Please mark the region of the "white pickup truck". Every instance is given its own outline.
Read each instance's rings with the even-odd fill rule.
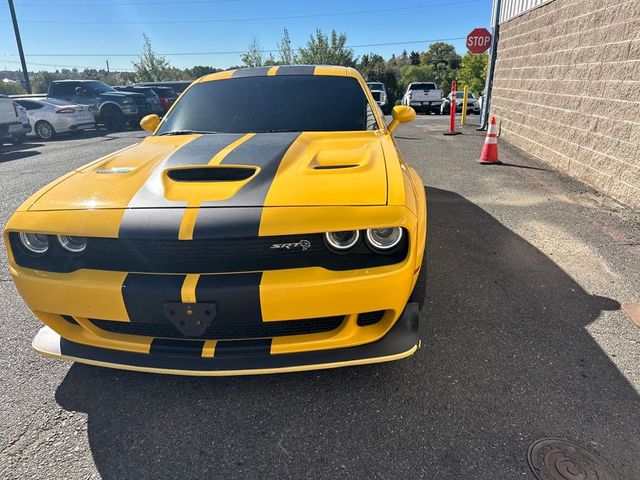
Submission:
[[[411,106],[417,111],[428,113],[432,112],[438,114],[440,113],[443,97],[442,91],[438,89],[435,83],[431,82],[415,82],[408,85],[407,90],[402,99],[402,105]]]
[[[22,108],[17,105],[12,99],[4,95],[0,95],[0,144],[7,142],[11,142],[15,144],[21,143],[26,135],[31,129],[28,118]]]

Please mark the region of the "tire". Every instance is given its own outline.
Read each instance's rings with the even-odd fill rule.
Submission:
[[[35,124],[34,131],[39,138],[43,140],[49,140],[53,138],[56,134],[56,133],[53,127],[49,122],[43,120],[39,121]]]
[[[122,112],[116,107],[112,106],[109,106],[104,108],[101,115],[102,119],[102,122],[109,131],[120,131],[124,129],[126,125],[126,119]]]

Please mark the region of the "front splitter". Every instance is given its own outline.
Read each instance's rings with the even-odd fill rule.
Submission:
[[[33,348],[43,356],[63,359],[98,366],[127,370],[167,374],[202,376],[225,376],[279,373],[334,368],[398,360],[412,355],[418,348],[419,344],[418,336],[419,314],[417,303],[410,303],[406,307],[402,315],[386,335],[377,341],[368,344],[339,349],[283,354],[245,355],[240,354],[209,358],[174,354],[144,354],[101,348],[73,342],[62,337],[50,328],[45,326],[38,332],[33,341]]]

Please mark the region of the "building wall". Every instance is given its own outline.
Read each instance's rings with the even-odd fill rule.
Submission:
[[[640,209],[640,0],[552,0],[501,23],[491,114],[496,115],[501,127],[501,137],[538,157],[558,170],[562,170],[626,204]],[[508,2],[519,1],[526,7],[526,0],[504,0]]]

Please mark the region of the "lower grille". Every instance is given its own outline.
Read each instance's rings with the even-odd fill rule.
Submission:
[[[186,337],[176,328],[170,324],[161,324],[139,323],[119,322],[100,320],[91,320],[94,325],[103,330],[114,333],[166,338],[213,339],[219,340],[228,339],[267,338],[326,332],[338,328],[346,316],[321,317],[320,318],[274,322],[264,322],[260,324],[248,325],[210,325],[201,336],[193,337]]]
[[[383,317],[385,313],[385,309],[380,311],[375,311],[362,313],[358,315],[357,321],[357,325],[362,327],[363,326],[367,326],[375,324],[379,322]]]

